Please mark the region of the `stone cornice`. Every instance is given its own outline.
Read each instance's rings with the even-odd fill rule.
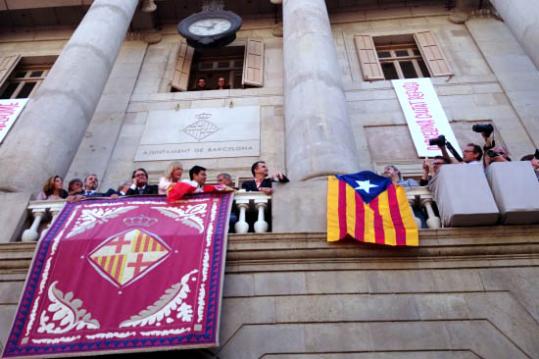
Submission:
[[[396,248],[365,245],[351,241],[335,243],[326,243],[324,233],[270,233],[264,234],[230,235],[228,240],[227,273],[278,271],[345,270],[370,270],[472,268],[519,266],[539,266],[539,226],[498,226],[494,227],[454,228],[436,230],[421,230],[420,235],[420,248]],[[19,279],[25,275],[31,260],[35,247],[35,243],[15,243],[0,244],[0,277],[6,279]]]

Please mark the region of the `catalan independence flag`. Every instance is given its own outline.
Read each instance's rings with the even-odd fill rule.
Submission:
[[[392,184],[391,180],[369,171],[364,171],[359,173],[333,176],[328,176],[327,215],[327,241],[332,242],[341,240],[348,236],[362,242],[394,246],[418,246],[418,229],[404,189],[400,186]]]

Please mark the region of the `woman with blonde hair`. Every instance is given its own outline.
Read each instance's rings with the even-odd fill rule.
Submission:
[[[63,187],[63,178],[57,175],[48,178],[43,187],[43,191],[38,194],[36,200],[59,200],[67,198],[68,194],[66,190]]]
[[[171,162],[164,173],[164,177],[161,177],[158,187],[159,192],[157,192],[161,195],[166,195],[169,187],[174,184],[180,180],[183,173],[183,167],[181,163],[176,161],[177,162]]]

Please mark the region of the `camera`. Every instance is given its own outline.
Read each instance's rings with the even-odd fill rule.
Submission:
[[[475,132],[481,133],[488,137],[492,133],[494,129],[492,125],[490,124],[477,124],[472,126],[472,130]]]
[[[486,151],[487,156],[491,157],[492,158],[496,157],[500,155],[501,154],[495,151],[490,149]]]
[[[441,135],[437,137],[432,139],[429,139],[429,145],[431,146],[435,145],[439,146],[443,146],[446,144],[446,140],[444,135]]]

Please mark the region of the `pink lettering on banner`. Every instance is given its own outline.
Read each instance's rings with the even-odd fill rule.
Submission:
[[[430,138],[438,137],[439,132],[434,123],[433,118],[428,105],[424,100],[424,93],[420,91],[420,87],[418,83],[414,82],[403,84],[410,107],[414,113],[414,116],[423,136],[424,143],[428,144]],[[437,146],[429,146],[428,149],[437,149]]]
[[[21,105],[21,102],[14,100],[3,101],[5,102],[0,104],[0,143],[3,138],[9,129],[9,128],[24,105]]]
[[[0,130],[2,130],[6,128],[11,116],[14,115],[20,104],[16,103],[12,103],[10,104],[4,105],[0,105]]]
[[[459,152],[457,142],[450,126],[449,122],[430,79],[426,78],[418,78],[414,79],[409,79],[393,80],[392,83],[396,93],[410,131],[411,136],[418,155],[421,157],[439,154],[439,150],[438,146],[429,146],[429,140],[443,134],[454,144]]]

